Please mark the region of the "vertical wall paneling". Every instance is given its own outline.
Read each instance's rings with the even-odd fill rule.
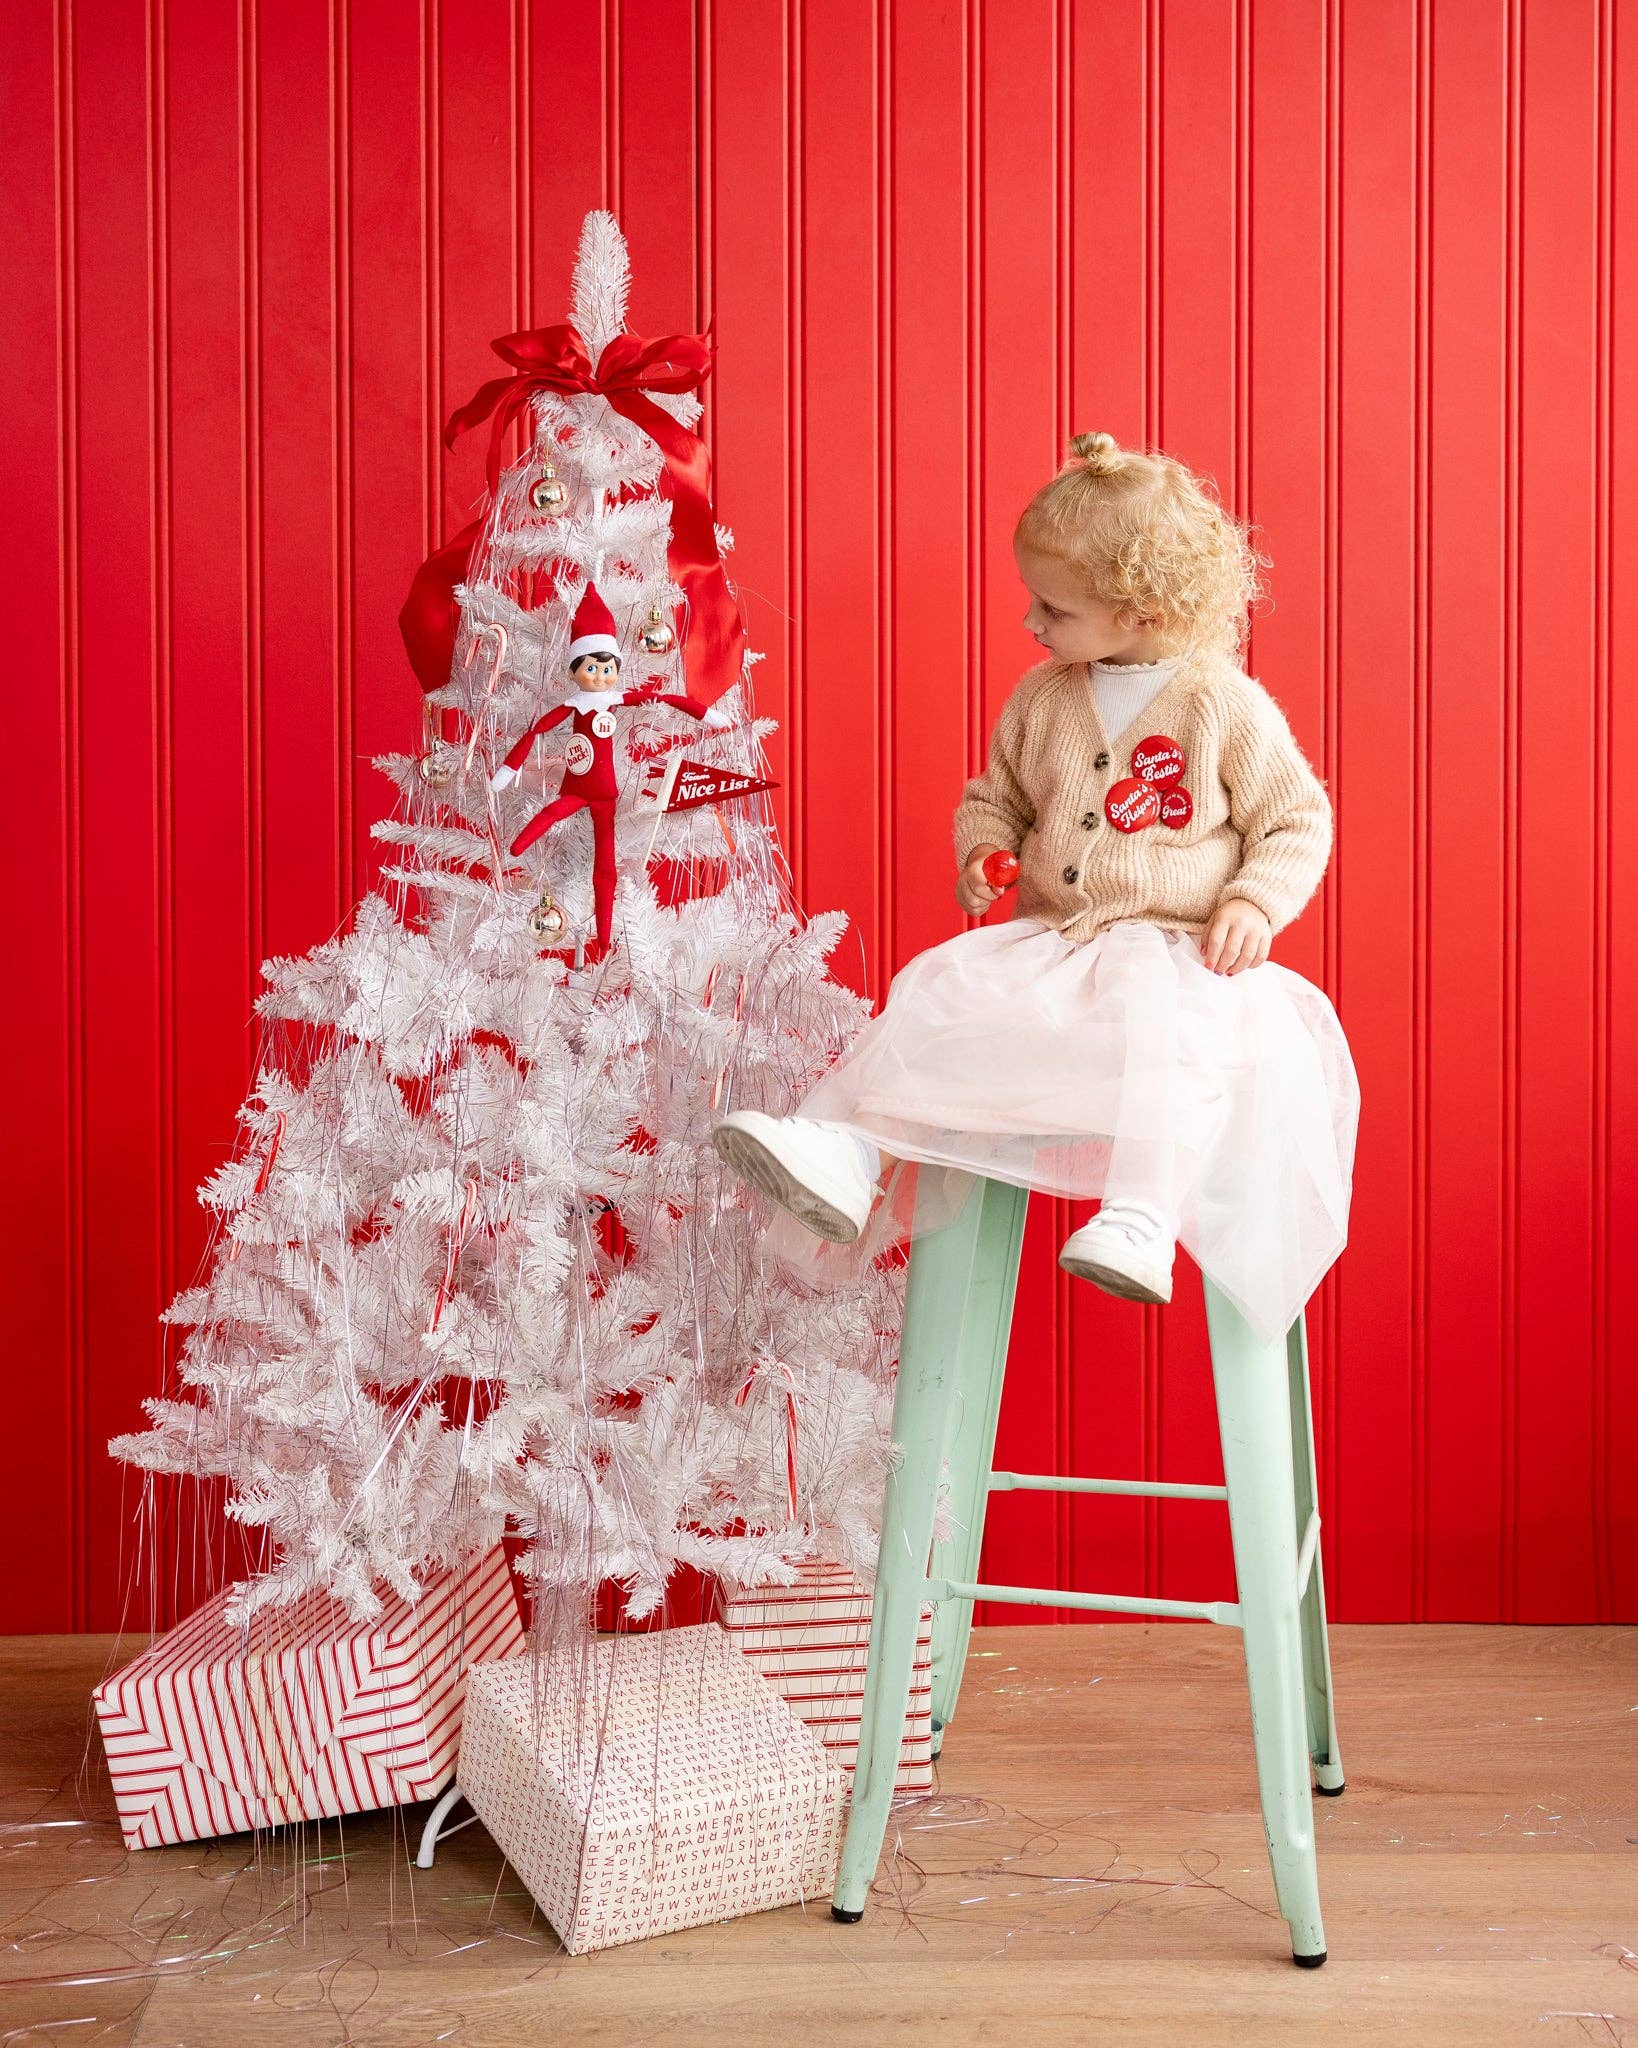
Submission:
[[[1055,8],[1045,5],[1021,9],[999,0],[980,0],[976,13],[978,196],[984,274],[976,305],[984,457],[973,574],[981,600],[978,760],[1009,688],[1039,652],[1019,624],[1026,605],[1009,544],[1018,508],[1056,464],[1060,404],[1057,300],[1061,284],[1055,214],[1054,78],[1062,53]],[[1059,1372],[1062,1293],[1056,1255],[1066,1204],[1041,1197],[1031,1202],[1025,1235],[1008,1391],[998,1433],[997,1464],[1026,1472],[1048,1471],[1063,1430],[1063,1380]],[[987,1567],[1004,1583],[1055,1584],[1062,1524],[1054,1495],[1022,1493],[999,1499]],[[1042,1615],[985,1603],[980,1619],[1031,1620]]]
[[[791,712],[795,649],[790,555],[796,454],[791,432],[794,300],[790,219],[795,110],[785,86],[794,56],[789,11],[754,0],[711,0],[709,40],[701,58],[710,80],[711,131],[700,145],[711,193],[711,296],[699,311],[712,325],[718,348],[711,401],[712,452],[720,518],[736,535],[729,565],[746,611],[749,644],[766,656],[753,670],[758,711],[779,721],[774,809],[789,858],[794,858],[799,776]]]
[[[1431,75],[1424,116],[1440,145],[1427,151],[1424,289],[1423,509],[1438,508],[1425,536],[1422,679],[1427,725],[1424,1170],[1426,1211],[1420,1497],[1423,1536],[1416,1593],[1423,1610],[1499,1618],[1506,1360],[1503,1137],[1506,904],[1506,583],[1507,33],[1505,9],[1476,10],[1437,0],[1431,8]],[[1454,1353],[1470,1359],[1468,1371],[1452,1375],[1441,1363]]]
[[[181,1598],[190,1546],[219,1544],[219,1502],[161,1488],[152,1513],[103,1449],[167,1376],[157,1316],[207,1244],[192,1189],[225,1157],[252,1060],[259,960],[327,936],[377,871],[378,754],[412,740],[419,709],[394,622],[414,565],[480,502],[482,437],[442,450],[442,420],[492,369],[491,336],[560,317],[585,209],[618,211],[632,249],[634,330],[715,329],[705,425],[774,738],[775,808],[800,897],[851,916],[834,971],[878,1000],[905,960],[956,931],[949,816],[1007,694],[1032,658],[1009,541],[1019,509],[1079,429],[1159,444],[1212,473],[1274,560],[1247,664],[1279,697],[1335,799],[1339,846],[1325,888],[1277,953],[1333,996],[1351,1038],[1364,1096],[1349,1250],[1308,1306],[1333,1601],[1350,1618],[1614,1619],[1638,1612],[1638,1389],[1622,1347],[1638,1313],[1637,805],[1630,667],[1638,622],[1622,547],[1634,520],[1633,65],[1615,0],[1382,0],[422,0],[34,1],[0,29],[10,330],[13,737],[21,776],[7,1193],[18,1459],[4,1494],[5,1628],[110,1627],[133,1587]],[[1078,1205],[1033,1204],[998,1458],[1025,1469],[1212,1479],[1219,1469],[1201,1300],[1185,1260],[1171,1309],[1139,1312],[1065,1279],[1054,1259]],[[985,1567],[997,1579],[1197,1594],[1232,1582],[1224,1518],[1205,1506],[1011,1495],[998,1505]]]
[[[22,1283],[12,1290],[16,1355],[35,1364],[13,1376],[9,1403],[16,1441],[28,1443],[39,1489],[6,1541],[32,1549],[28,1571],[15,1574],[9,1626],[32,1631],[72,1625],[78,1618],[85,1348],[79,1286],[84,1188],[79,1166],[81,1026],[78,995],[77,772],[79,734],[73,549],[77,375],[72,336],[76,321],[72,110],[65,91],[72,26],[65,17],[40,8],[12,25],[0,74],[0,113],[13,166],[0,185],[0,216],[12,267],[8,344],[13,408],[8,424],[14,475],[31,478],[28,515],[10,524],[14,589],[29,595],[10,611],[11,742],[29,764],[25,886],[11,889],[8,916],[14,964],[8,1064],[27,1083],[12,1090],[8,1118],[18,1170],[5,1175],[3,1238]]]
[[[1248,666],[1281,700],[1300,743],[1323,777],[1335,776],[1335,734],[1329,699],[1327,374],[1330,355],[1327,319],[1330,23],[1327,8],[1304,0],[1256,0],[1242,7],[1237,158],[1241,164],[1236,298],[1243,362],[1236,400],[1241,512],[1253,521],[1262,547],[1274,556],[1270,593],[1255,617]],[[1306,1314],[1318,1443],[1328,1443],[1337,1291],[1352,1260],[1323,1283]],[[1337,894],[1332,881],[1314,907],[1279,939],[1279,958],[1321,986],[1332,986],[1325,941]],[[1330,1556],[1326,1557],[1328,1593],[1336,1598]]]
[[[1137,446],[1154,438],[1152,338],[1158,326],[1156,265],[1161,229],[1158,205],[1157,0],[1077,0],[1069,21],[1067,121],[1069,382],[1063,425],[1071,432],[1106,430]],[[1153,1411],[1154,1315],[1127,1310],[1093,1290],[1071,1284],[1065,1304],[1071,1426],[1064,1443],[1064,1469],[1088,1476],[1137,1476],[1145,1471],[1145,1420]],[[1077,1498],[1062,1583],[1083,1588],[1156,1588],[1158,1520],[1149,1504],[1126,1497]]]
[[[1621,395],[1638,388],[1638,294],[1629,244],[1616,230],[1638,207],[1638,160],[1621,117],[1638,92],[1638,37],[1616,34],[1617,10],[1609,3],[1601,9],[1600,178],[1600,323],[1598,553],[1604,806],[1602,832],[1604,890],[1599,933],[1603,959],[1602,1017],[1604,1124],[1597,1156],[1605,1221],[1601,1255],[1604,1312],[1597,1327],[1597,1410],[1602,1426],[1595,1510],[1608,1558],[1607,1594],[1599,1619],[1629,1616],[1638,1602],[1638,1495],[1629,1478],[1638,1465],[1638,1375],[1623,1366],[1617,1335],[1638,1328],[1638,1262],[1630,1254],[1638,1238],[1638,1175],[1630,1170],[1638,1118],[1638,1061],[1632,1060],[1621,1022],[1638,1014],[1638,949],[1629,942],[1638,910],[1638,808],[1628,794],[1638,782],[1638,711],[1632,689],[1619,681],[1638,657],[1638,580],[1614,573],[1618,548],[1629,544],[1638,510],[1638,413]],[[1588,1607],[1584,1588],[1577,1607]]]
[[[1595,783],[1598,754],[1592,501],[1595,447],[1596,165],[1595,5],[1582,0],[1554,9],[1555,33],[1541,34],[1539,15],[1527,12],[1521,84],[1522,199],[1517,433],[1525,482],[1519,505],[1519,966],[1518,970],[1519,1182],[1524,1210],[1518,1268],[1518,1462],[1509,1606],[1518,1619],[1537,1619],[1558,1609],[1563,1581],[1594,1585],[1592,1409],[1586,1394],[1566,1399],[1565,1360],[1582,1359],[1583,1385],[1597,1346],[1589,1258],[1594,1226]],[[1565,514],[1575,503],[1589,509],[1578,519]]]
[[[1413,966],[1417,887],[1413,864],[1417,605],[1415,523],[1416,320],[1415,127],[1418,46],[1415,9],[1404,7],[1338,10],[1341,133],[1337,287],[1340,295],[1339,422],[1339,697],[1343,723],[1333,787],[1339,818],[1337,999],[1345,1023],[1357,1012],[1370,1022],[1353,1041],[1363,1100],[1334,1423],[1343,1450],[1332,1495],[1332,1515],[1350,1519],[1361,1539],[1345,1560],[1346,1595],[1363,1611],[1407,1611],[1415,1495],[1411,1483],[1413,1325],[1415,976]]]
[[[803,368],[796,427],[805,455],[801,474],[801,602],[793,624],[801,643],[799,717],[805,754],[801,849],[807,898],[818,871],[834,877],[831,896],[848,908],[856,927],[834,961],[837,973],[856,987],[879,990],[877,872],[884,851],[879,808],[880,714],[890,676],[878,643],[883,560],[877,471],[883,411],[878,376],[877,258],[879,153],[877,146],[878,49],[872,0],[826,0],[796,9],[792,32],[800,36],[800,338]]]

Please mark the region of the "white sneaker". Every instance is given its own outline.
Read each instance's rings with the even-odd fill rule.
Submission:
[[[861,1234],[879,1187],[873,1183],[880,1164],[878,1149],[843,1125],[799,1116],[775,1117],[756,1110],[731,1111],[711,1129],[712,1145],[731,1168],[793,1214],[812,1232],[834,1242],[853,1242]]]
[[[1060,1249],[1058,1263],[1068,1273],[1088,1280],[1115,1297],[1157,1304],[1170,1303],[1175,1238],[1164,1214],[1150,1203],[1119,1197],[1105,1201],[1090,1221],[1072,1234]]]

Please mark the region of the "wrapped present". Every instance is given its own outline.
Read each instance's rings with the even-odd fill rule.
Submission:
[[[139,1848],[396,1805],[437,1795],[453,1777],[468,1670],[483,1660],[513,1657],[526,1643],[515,1586],[504,1553],[497,1547],[465,1569],[433,1579],[415,1604],[391,1597],[376,1623],[358,1623],[322,1590],[287,1605],[265,1607],[240,1626],[223,1616],[232,1588],[225,1589],[97,1687],[93,1696],[126,1845]]]
[[[832,1756],[851,1774],[856,1762],[873,1599],[845,1565],[809,1559],[801,1563],[795,1584],[745,1588],[726,1578],[719,1582],[717,1616],[727,1633],[760,1673],[819,1734]],[[932,1607],[923,1606],[895,1790],[926,1791],[932,1784],[931,1666]]]
[[[491,1666],[472,1674],[456,1781],[570,1953],[577,1954],[825,1895],[835,1880],[849,1781],[813,1734],[712,1624],[591,1640],[581,1654]]]

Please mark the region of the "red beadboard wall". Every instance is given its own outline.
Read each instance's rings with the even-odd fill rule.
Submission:
[[[489,336],[561,316],[583,210],[611,206],[630,236],[637,331],[716,325],[707,426],[777,737],[781,813],[800,895],[857,920],[843,971],[878,996],[909,954],[956,931],[948,818],[1002,699],[1031,656],[1007,543],[1016,511],[1077,428],[1158,442],[1207,470],[1264,530],[1276,569],[1249,665],[1282,699],[1336,798],[1340,848],[1324,893],[1279,951],[1332,993],[1354,1044],[1364,1095],[1352,1245],[1310,1307],[1333,1610],[1350,1619],[1588,1620],[1638,1616],[1638,1299],[1637,822],[1631,577],[1614,574],[1638,493],[1631,104],[1638,47],[1610,0],[435,0],[22,0],[4,26],[12,1013],[5,1153],[10,1361],[0,1626],[29,1631],[113,1626],[136,1539],[135,1490],[104,1454],[161,1378],[158,1311],[200,1255],[193,1186],[223,1155],[246,1081],[257,962],[325,936],[365,886],[384,788],[368,758],[412,734],[418,705],[394,623],[413,566],[476,502],[478,437],[445,458],[438,425],[493,368]],[[1079,1215],[1043,1199],[1031,1216],[1000,1458],[1010,1466],[1210,1479],[1218,1470],[1199,1288],[1191,1271],[1167,1314],[1119,1306],[1057,1272],[1055,1243]],[[1011,1496],[996,1502],[988,1577],[1186,1595],[1230,1584],[1219,1509]]]

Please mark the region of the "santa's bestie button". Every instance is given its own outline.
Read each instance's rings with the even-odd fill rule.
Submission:
[[[1151,783],[1135,778],[1124,778],[1114,783],[1107,791],[1104,802],[1105,815],[1111,825],[1122,832],[1134,832],[1152,825],[1162,816],[1161,795]]]
[[[1186,764],[1184,754],[1176,742],[1168,736],[1161,734],[1144,738],[1133,751],[1132,764],[1134,776],[1157,788],[1166,789],[1180,781],[1185,772]]]

